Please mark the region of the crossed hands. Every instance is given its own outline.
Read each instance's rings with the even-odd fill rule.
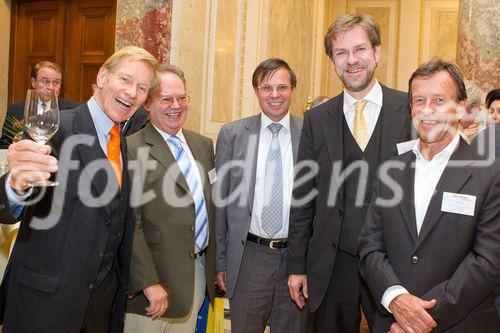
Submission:
[[[168,307],[169,303],[168,298],[168,291],[162,284],[158,283],[153,285],[152,285],[143,289],[143,293],[149,302],[149,306],[145,308],[146,312],[146,315],[152,318],[158,318],[162,316],[165,312]]]
[[[389,306],[396,320],[396,322],[392,324],[389,333],[427,333],[432,331],[437,325],[436,321],[431,317],[427,311],[436,305],[436,300],[434,299],[426,301],[416,296],[409,294],[401,294],[392,300]]]

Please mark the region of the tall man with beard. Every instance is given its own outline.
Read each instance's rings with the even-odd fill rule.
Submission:
[[[360,304],[371,328],[374,309],[374,303],[358,273],[358,237],[364,222],[374,172],[380,163],[397,155],[397,143],[410,139],[411,128],[407,97],[404,93],[390,89],[380,84],[373,75],[381,57],[380,27],[370,15],[348,14],[337,19],[330,27],[324,38],[326,53],[337,74],[344,84],[344,92],[305,114],[297,161],[312,160],[318,164],[320,170],[313,175],[306,167],[299,170],[295,178],[294,199],[302,201],[301,205],[292,205],[288,247],[287,271],[289,275],[288,285],[292,298],[302,308],[308,299],[309,310],[316,316],[314,332],[359,332]]]

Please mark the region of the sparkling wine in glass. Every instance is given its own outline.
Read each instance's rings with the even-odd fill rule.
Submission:
[[[59,125],[59,110],[56,92],[52,91],[48,93],[40,93],[33,89],[28,89],[25,105],[24,113],[25,129],[32,139],[36,142],[43,145],[57,132]],[[57,182],[46,180],[29,183],[28,186],[53,186],[57,185]]]

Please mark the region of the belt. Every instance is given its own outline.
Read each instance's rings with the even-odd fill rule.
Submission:
[[[197,253],[192,252],[191,255],[192,258],[195,259],[199,258],[205,254],[207,250],[207,248],[206,248],[201,251]]]
[[[250,233],[248,233],[247,238],[247,240],[254,242],[260,245],[268,246],[270,248],[275,249],[279,249],[286,248],[287,246],[287,240],[285,239],[276,240],[263,238]]]

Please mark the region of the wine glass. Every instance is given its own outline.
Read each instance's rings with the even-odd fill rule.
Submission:
[[[56,93],[54,91],[41,93],[33,89],[28,89],[26,99],[24,111],[24,115],[25,129],[32,139],[36,142],[43,145],[57,132],[59,125],[59,111],[57,97]],[[26,185],[33,186],[53,186],[58,185],[56,182],[48,180],[32,182]]]

